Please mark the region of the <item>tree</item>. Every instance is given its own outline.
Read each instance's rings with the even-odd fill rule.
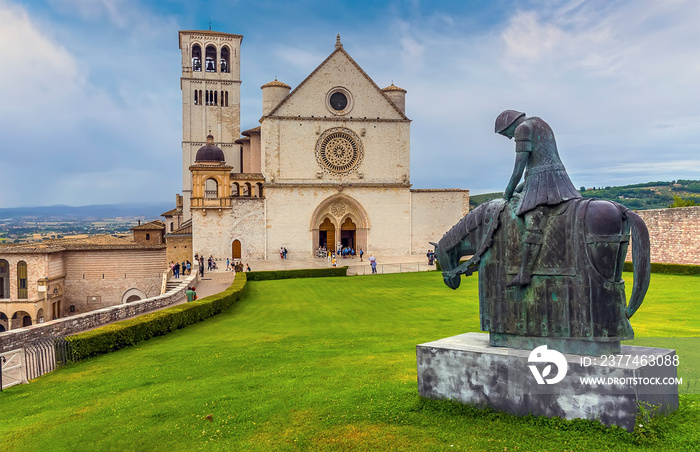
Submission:
[[[673,195],[674,202],[668,207],[673,208],[684,207],[697,206],[698,204],[693,200],[689,200],[691,199],[686,200],[677,196]]]

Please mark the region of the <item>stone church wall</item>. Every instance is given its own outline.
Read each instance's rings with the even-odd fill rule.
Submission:
[[[367,217],[369,228],[365,253],[369,254],[396,255],[406,255],[410,253],[410,190],[406,187],[385,188],[381,187],[347,187],[340,192],[336,187],[319,187],[299,186],[287,188],[267,188],[268,204],[267,214],[268,258],[272,258],[279,253],[280,246],[287,247],[289,259],[304,259],[312,257],[314,249],[319,245],[312,242],[312,218],[318,206],[332,197],[340,193],[354,200],[361,205]],[[338,227],[346,215],[332,216],[334,224]],[[355,221],[357,228],[362,226]]]
[[[671,263],[700,265],[700,207],[692,207],[646,210],[637,212],[646,224],[649,231],[651,246],[651,261],[661,263]],[[631,261],[631,245],[628,250],[626,261]]]
[[[412,250],[413,254],[426,253],[428,249],[433,247],[427,242],[438,242],[443,235],[469,211],[469,190],[434,189],[436,190],[411,190],[411,194]]]
[[[265,239],[265,206],[266,200],[262,198],[233,198],[231,209],[196,209],[192,211],[193,231],[197,232],[193,234],[192,253],[202,254],[206,257],[212,255],[215,259],[223,261],[225,266],[225,260],[232,257],[232,245],[235,239],[241,242],[242,261],[264,259]],[[202,214],[206,211],[206,215]]]
[[[410,175],[410,127],[408,122],[372,122],[357,121],[349,122],[299,119],[295,120],[265,121],[263,126],[264,134],[264,149],[275,150],[266,154],[265,175],[274,175],[277,183],[303,180],[312,182],[341,182],[339,181],[370,183],[404,183],[404,178]],[[323,132],[336,127],[347,128],[356,134],[362,144],[364,156],[359,168],[346,176],[336,176],[324,171],[316,160],[315,151],[317,142]]]

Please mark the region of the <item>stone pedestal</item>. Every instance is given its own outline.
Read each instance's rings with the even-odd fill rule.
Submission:
[[[420,396],[432,399],[449,399],[480,407],[487,407],[517,415],[539,415],[570,419],[579,418],[598,420],[606,425],[617,425],[630,431],[634,429],[639,403],[659,407],[659,413],[678,409],[678,391],[675,383],[677,359],[674,350],[623,345],[619,355],[601,357],[551,353],[553,349],[536,351],[489,346],[488,333],[468,333],[419,345],[417,351],[418,384]],[[562,375],[556,362],[558,355],[560,364],[564,367],[565,375],[557,382]]]

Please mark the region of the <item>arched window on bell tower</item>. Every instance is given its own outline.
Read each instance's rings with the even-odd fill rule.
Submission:
[[[205,198],[209,198],[209,199],[218,197],[218,184],[216,180],[212,178],[210,178],[205,181]]]
[[[217,54],[216,49],[213,45],[206,46],[206,72],[216,72],[216,58]]]
[[[202,63],[201,58],[201,47],[197,44],[195,44],[192,48],[192,70],[195,71],[201,71],[201,67]]]
[[[230,51],[228,47],[224,46],[221,50],[221,60],[220,58],[221,72],[224,73],[229,73],[230,55]]]

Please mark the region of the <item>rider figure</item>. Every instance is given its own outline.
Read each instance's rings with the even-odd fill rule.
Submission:
[[[516,148],[516,159],[514,169],[503,196],[506,201],[510,200],[515,192],[520,192],[522,196],[515,214],[525,219],[526,233],[524,239],[521,266],[519,272],[506,286],[525,286],[530,283],[534,264],[539,254],[550,207],[572,199],[581,198],[580,194],[574,187],[568,176],[559,156],[553,132],[549,125],[539,117],[525,117],[525,113],[507,109],[497,117],[495,123],[495,132],[511,139],[515,136]],[[524,173],[524,182],[517,186]]]

